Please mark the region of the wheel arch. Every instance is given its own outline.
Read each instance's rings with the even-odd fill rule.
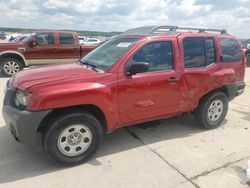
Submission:
[[[20,53],[15,51],[3,51],[5,52],[1,52],[0,55],[0,59],[3,60],[5,58],[14,58],[18,60],[22,63],[24,67],[28,65],[27,64],[25,57],[24,58],[23,54]]]
[[[63,108],[55,109],[50,112],[42,121],[39,125],[37,131],[38,133],[42,133],[47,130],[48,126],[49,128],[49,123],[52,119],[52,121],[58,117],[64,115],[62,114],[77,112],[87,112],[91,114],[97,118],[102,126],[103,131],[106,132],[107,132],[107,121],[104,113],[98,106],[90,104],[86,104],[84,105],[76,106]]]
[[[207,93],[202,96],[199,100],[197,105],[199,105],[200,102],[209,95],[210,95],[217,92],[223,92],[227,97],[229,101],[230,99],[230,95],[229,90],[227,85],[225,85],[219,88],[216,88],[211,90]]]

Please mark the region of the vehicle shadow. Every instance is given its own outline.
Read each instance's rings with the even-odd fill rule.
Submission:
[[[86,163],[95,166],[102,165],[101,157],[110,155],[132,149],[143,146],[144,144],[144,137],[151,136],[153,135],[153,139],[147,140],[148,144],[153,144],[161,141],[192,136],[194,134],[206,131],[198,128],[191,115],[187,114],[180,117],[177,117],[140,124],[126,128],[120,129],[104,136],[103,142],[97,153]],[[56,171],[63,170],[67,167],[63,167],[56,165],[48,160],[41,147],[28,147],[22,144],[15,142],[14,140],[5,126],[0,126],[0,183],[6,183],[50,173]],[[87,165],[85,163],[81,166]]]
[[[2,74],[0,70],[0,78],[4,78],[8,79],[10,77],[7,77],[3,74]]]
[[[243,115],[244,115],[243,119],[247,121],[250,121],[250,112],[248,111],[238,110],[234,110],[233,108],[233,112],[234,111]]]
[[[6,77],[5,77],[0,71],[0,78],[8,78]]]

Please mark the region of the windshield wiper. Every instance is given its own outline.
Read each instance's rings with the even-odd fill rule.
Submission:
[[[94,70],[98,72],[101,70],[102,72],[103,70],[102,69],[95,65],[88,62],[89,61],[79,59],[76,63],[83,64],[81,65],[86,65],[87,68],[90,67]]]

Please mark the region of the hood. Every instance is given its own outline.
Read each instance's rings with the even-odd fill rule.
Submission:
[[[74,64],[55,65],[53,66],[45,66],[22,71],[16,74],[13,79],[13,86],[23,90],[27,90],[29,88],[33,86],[60,81],[61,82],[63,81],[76,80],[90,76],[93,76],[99,74],[99,73],[80,65],[74,63]]]

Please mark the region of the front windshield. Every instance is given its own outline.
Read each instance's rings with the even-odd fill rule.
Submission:
[[[81,61],[84,61],[94,65],[99,68],[106,70],[114,64],[131,48],[140,38],[114,38],[107,42],[106,42],[92,51],[84,57],[83,57]]]

